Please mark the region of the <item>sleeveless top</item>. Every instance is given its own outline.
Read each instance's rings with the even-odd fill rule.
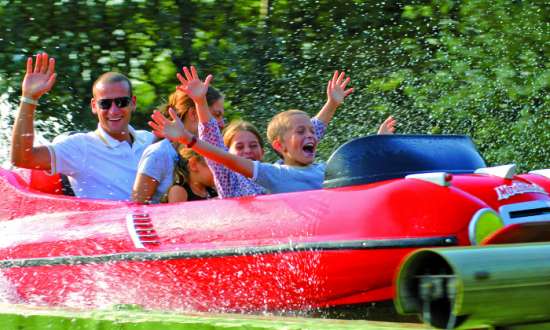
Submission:
[[[206,187],[207,197],[203,197],[195,194],[187,183],[182,186],[186,191],[188,195],[188,197],[187,201],[205,200],[208,199],[213,198],[218,196],[218,195],[214,189],[210,187]]]

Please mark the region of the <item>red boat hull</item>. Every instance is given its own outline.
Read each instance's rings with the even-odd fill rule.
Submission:
[[[450,187],[412,179],[398,179],[365,185],[283,194],[163,205],[141,206],[128,203],[73,198],[59,195],[58,178],[46,177],[38,172],[0,170],[0,177],[0,266],[5,284],[13,289],[20,301],[38,305],[100,308],[122,303],[141,305],[147,309],[237,312],[281,311],[370,302],[393,299],[392,279],[399,262],[412,250],[423,247],[470,245],[468,229],[471,218],[482,208],[498,209],[502,205],[535,201],[550,202],[548,194],[529,192],[498,201],[494,188],[504,184],[529,181],[520,178],[509,180],[490,176],[472,175],[455,176]],[[154,239],[144,239],[144,248],[139,248],[133,240],[126,221],[133,214],[147,214],[151,219],[148,233],[156,235]]]
[[[9,268],[3,271],[10,283],[17,283],[21,298],[28,303],[53,306],[69,306],[87,308],[106,308],[118,303],[139,304],[146,309],[239,312],[308,309],[312,307],[332,305],[337,301],[362,293],[390,287],[394,271],[401,258],[412,249],[402,249],[397,253],[386,250],[319,252],[293,252],[235,257],[223,257],[219,258],[107,263],[101,264]],[[382,296],[378,298],[387,299],[391,296]]]

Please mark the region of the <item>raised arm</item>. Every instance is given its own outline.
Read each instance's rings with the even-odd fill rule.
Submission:
[[[192,147],[199,154],[227,167],[231,170],[241,174],[248,178],[252,178],[254,174],[254,165],[252,161],[243,157],[233,155],[224,150],[198,139],[192,135],[184,128],[183,124],[172,108],[169,111],[173,120],[169,120],[159,112],[155,110],[152,117],[156,123],[149,122],[149,125],[154,129],[153,133],[157,136],[177,141],[184,144]]]
[[[198,115],[200,123],[205,123],[209,122],[211,118],[211,114],[206,98],[206,94],[208,90],[209,83],[212,77],[212,75],[207,76],[204,83],[201,82],[196,72],[195,68],[191,65],[191,74],[186,66],[183,69],[187,79],[183,78],[178,72],[177,76],[184,87],[177,86],[176,88],[188,94],[190,98],[194,100]]]
[[[354,90],[354,88],[344,90],[350,79],[349,77],[342,82],[346,72],[342,72],[339,76],[336,70],[332,79],[328,82],[327,91],[328,100],[320,111],[316,116],[319,120],[325,124],[328,124],[336,109],[340,105],[344,98]]]
[[[55,61],[52,57],[48,63],[48,55],[44,53],[42,54],[37,54],[34,72],[32,69],[32,58],[27,59],[27,71],[22,84],[22,96],[18,114],[15,120],[12,136],[11,149],[11,163],[16,166],[33,169],[51,170],[51,158],[49,150],[46,146],[42,146],[34,147],[34,112],[36,108],[39,97],[50,90],[54,83],[57,75],[54,71]]]

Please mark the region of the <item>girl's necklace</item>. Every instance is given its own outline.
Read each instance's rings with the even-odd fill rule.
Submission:
[[[209,198],[209,194],[205,187],[204,192],[197,192],[197,191],[194,186],[196,184],[191,184],[189,185],[194,194],[200,197],[208,199]]]

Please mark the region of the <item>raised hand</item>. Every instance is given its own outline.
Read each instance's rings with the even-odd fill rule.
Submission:
[[[174,108],[170,108],[169,112],[173,120],[166,119],[166,117],[156,110],[154,110],[152,117],[155,123],[149,121],[149,125],[155,130],[152,133],[157,136],[171,140],[174,140],[182,142],[182,139],[185,139],[185,134],[190,135],[185,129],[183,124],[173,109]],[[189,141],[184,142],[187,144]]]
[[[186,66],[183,69],[187,79],[183,78],[178,72],[177,76],[184,87],[178,86],[176,88],[186,93],[196,102],[205,97],[208,89],[209,83],[213,75],[208,75],[203,84],[196,73],[195,67],[191,66],[191,74]]]
[[[395,119],[394,121],[392,116],[389,116],[383,123],[380,127],[378,133],[377,132],[378,135],[383,134],[389,134],[393,133],[394,129],[395,129],[394,125],[396,124],[396,120]]]
[[[352,88],[345,90],[346,86],[350,80],[350,77],[347,78],[342,82],[346,72],[342,72],[339,76],[337,71],[335,71],[332,80],[328,82],[327,93],[329,101],[333,102],[336,106],[340,105],[344,98],[346,96],[354,90],[354,88]]]
[[[34,72],[32,69],[33,58],[28,58],[27,63],[27,71],[22,84],[22,96],[30,99],[37,100],[42,95],[51,89],[55,81],[57,75],[54,71],[55,62],[54,58],[50,58],[48,67],[48,54],[45,53],[41,54],[37,54]]]

